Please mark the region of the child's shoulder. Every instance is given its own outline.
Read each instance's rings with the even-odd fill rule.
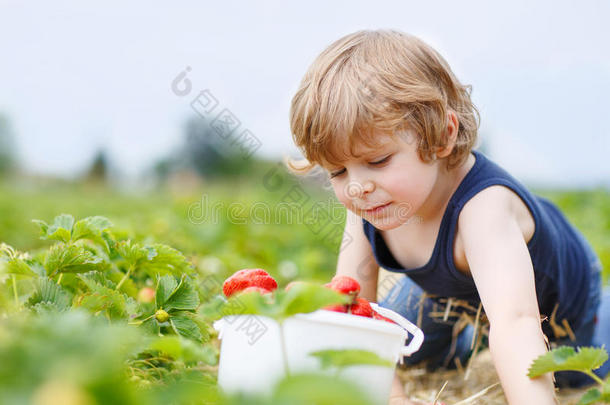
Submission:
[[[535,231],[535,223],[534,214],[529,206],[527,201],[533,196],[524,186],[501,167],[479,152],[472,151],[477,160],[471,169],[472,173],[468,173],[470,178],[466,178],[465,188],[460,187],[456,192],[464,201],[461,205],[456,228],[457,237],[459,240],[460,232],[458,225],[467,215],[462,214],[472,212],[471,218],[480,217],[486,212],[498,215],[514,216],[520,228],[526,243],[530,241]]]

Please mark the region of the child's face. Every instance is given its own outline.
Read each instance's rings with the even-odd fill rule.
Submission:
[[[383,145],[373,150],[362,145],[355,145],[357,155],[363,154],[360,158],[351,157],[340,166],[324,166],[331,176],[330,180],[337,198],[348,210],[365,219],[378,229],[387,230],[395,228],[405,223],[416,214],[421,215],[420,210],[431,193],[439,174],[439,166],[437,161],[426,163],[421,160],[417,153],[417,144],[411,132],[399,135],[379,135]]]

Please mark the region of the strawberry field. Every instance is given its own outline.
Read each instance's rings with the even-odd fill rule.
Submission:
[[[195,190],[164,189],[144,194],[131,194],[92,184],[0,183],[0,395],[1,404],[239,404],[368,404],[360,388],[336,374],[294,374],[280,381],[269,398],[222,393],[217,384],[220,342],[212,323],[223,317],[234,313],[261,313],[281,320],[297,313],[306,313],[333,304],[344,304],[341,295],[329,292],[321,286],[333,278],[345,212],[330,208],[323,224],[307,218],[315,201],[328,201],[331,195],[305,184],[299,189],[308,196],[299,213],[278,210],[294,190],[286,182],[267,187],[247,179],[223,183],[209,183]],[[427,374],[416,368],[400,370],[400,375],[413,399],[431,402],[438,396],[444,403],[502,403],[501,390],[489,376],[493,366],[483,355],[473,367],[467,383],[459,372]],[[592,243],[603,262],[605,271],[610,268],[610,193],[601,190],[581,192],[538,191],[556,202]],[[223,294],[223,282],[236,271],[248,268],[264,268],[278,283],[272,302],[256,291],[241,295],[239,312]],[[320,361],[338,370],[351,364],[375,364],[381,360],[364,353],[320,353]],[[285,292],[284,286],[296,280],[309,282]]]

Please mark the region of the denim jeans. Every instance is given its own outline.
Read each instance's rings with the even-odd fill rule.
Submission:
[[[452,334],[458,317],[449,317],[445,322],[442,317],[428,315],[439,311],[438,306],[432,298],[422,298],[423,290],[406,276],[402,276],[384,298],[380,300],[379,305],[393,310],[414,323],[421,317],[420,327],[425,335],[424,341],[419,351],[408,357],[404,357],[405,364],[411,365],[420,363],[425,360],[428,369],[433,370],[439,367],[456,368],[456,357],[461,365],[465,365],[472,353],[471,345],[474,332],[473,324],[467,325],[458,335],[454,347],[452,347]],[[610,289],[604,289],[602,294],[601,281],[601,261],[583,238],[588,250],[592,274],[590,291],[582,325],[578,329],[573,330],[576,340],[572,342],[568,337],[551,342],[557,345],[567,345],[575,347],[593,346],[610,348]],[[560,387],[580,387],[594,383],[591,378],[580,372],[555,372],[556,383]],[[603,379],[610,369],[610,360],[593,372]],[[487,341],[483,340],[482,345],[487,345]]]
[[[552,345],[561,346],[583,347],[588,346],[600,347],[604,344],[606,349],[610,348],[610,287],[602,287],[602,263],[587,241],[579,234],[582,243],[586,246],[591,269],[591,281],[587,304],[583,316],[583,322],[579,328],[574,331],[575,342],[568,338],[564,338],[554,341]],[[583,373],[567,371],[555,373],[556,384],[560,387],[582,387],[594,383],[593,379]],[[593,372],[603,380],[610,370],[610,361],[606,361],[602,366]]]

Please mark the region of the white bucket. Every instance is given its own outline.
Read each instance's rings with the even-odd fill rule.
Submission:
[[[284,320],[284,333],[287,362],[290,373],[313,371],[322,372],[318,359],[308,354],[313,351],[329,349],[362,349],[374,352],[382,358],[395,362],[419,350],[424,338],[423,332],[405,318],[393,311],[371,303],[374,310],[398,323],[398,325],[365,317],[331,311],[321,310],[306,314],[297,314]],[[218,331],[221,342],[218,377],[218,384],[227,394],[236,392],[269,395],[277,381],[285,376],[280,336],[279,324],[273,319],[257,315],[231,315],[214,322],[214,328]],[[394,372],[394,367],[359,365],[345,368],[339,375],[355,382],[366,390],[374,402],[386,405],[389,399]],[[414,336],[409,345],[404,346],[409,332]]]

